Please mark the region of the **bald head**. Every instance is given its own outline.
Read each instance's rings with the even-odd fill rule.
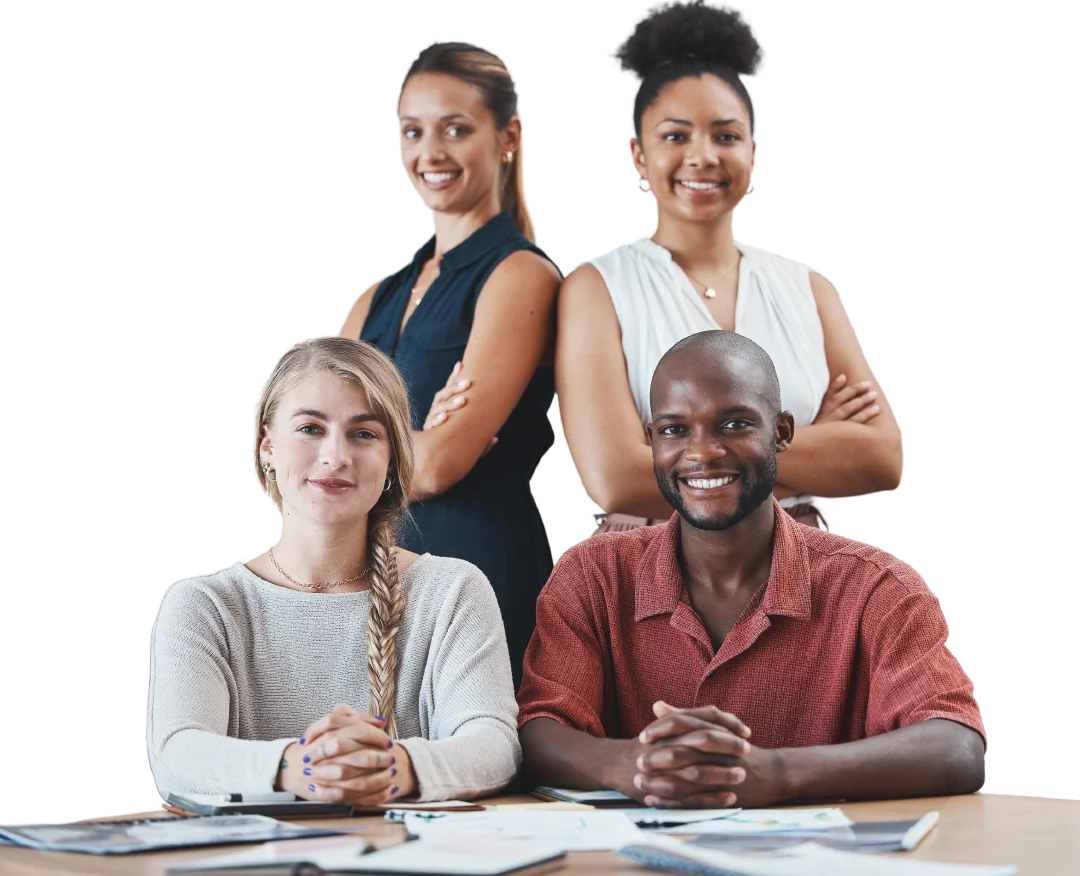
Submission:
[[[724,330],[710,330],[693,334],[677,343],[663,356],[655,369],[651,385],[650,404],[655,414],[658,403],[672,383],[693,380],[708,383],[722,382],[737,385],[730,388],[758,395],[773,417],[782,411],[779,384],[773,361],[763,348],[745,336]]]

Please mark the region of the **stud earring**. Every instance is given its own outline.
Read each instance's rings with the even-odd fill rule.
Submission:
[[[507,151],[502,157],[502,163],[505,165],[509,165],[513,160],[515,152],[511,151]]]

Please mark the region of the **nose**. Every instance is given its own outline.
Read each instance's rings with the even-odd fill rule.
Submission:
[[[693,429],[683,452],[684,459],[702,464],[706,464],[716,459],[724,459],[727,455],[727,450],[719,436],[712,429]]]
[[[337,471],[343,468],[348,464],[347,437],[342,430],[330,429],[320,443],[320,463],[332,471]]]
[[[416,148],[421,161],[436,163],[445,159],[446,153],[442,139],[438,137],[434,131],[429,132],[424,132],[416,143]]]
[[[691,137],[689,145],[685,153],[685,161],[688,166],[695,167],[714,167],[719,165],[719,149],[711,135],[703,136],[696,135]]]

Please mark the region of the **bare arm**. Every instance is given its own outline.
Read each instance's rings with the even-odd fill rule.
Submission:
[[[340,336],[355,339],[359,337],[369,312],[374,293],[380,284],[376,283],[366,290],[357,300],[352,307],[340,332]]]
[[[850,383],[871,380],[879,412],[866,422],[851,421],[819,423],[797,428],[791,448],[778,458],[778,487],[828,497],[859,495],[880,490],[894,489],[899,484],[902,468],[902,447],[899,427],[885,396],[872,374],[835,288],[824,277],[812,272],[811,281],[824,334],[826,355],[831,378],[844,373]]]
[[[824,746],[778,750],[783,777],[783,800],[807,800],[835,798],[856,799],[875,799],[966,794],[979,790],[984,781],[984,746],[980,734],[964,725],[945,719],[931,719],[893,731],[853,742]]]
[[[412,432],[417,456],[412,499],[421,500],[447,491],[470,471],[514,409],[538,367],[550,353],[554,342],[554,309],[560,278],[554,266],[540,255],[522,250],[506,258],[491,274],[478,298],[474,319],[458,377],[470,383],[463,397],[465,405],[437,429]]]
[[[556,359],[556,381],[562,420],[569,448],[588,495],[607,512],[666,518],[673,510],[659,491],[653,471],[652,455],[630,389],[618,320],[604,281],[593,265],[583,265],[567,276],[559,296]]]
[[[527,787],[542,785],[573,788],[581,790],[614,789],[640,800],[643,795],[634,788],[635,760],[646,748],[636,740],[596,738],[583,731],[568,727],[551,718],[539,717],[525,724],[519,731],[525,763],[524,778]]]

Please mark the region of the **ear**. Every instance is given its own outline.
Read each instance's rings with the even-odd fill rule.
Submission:
[[[515,152],[521,147],[522,131],[521,121],[518,116],[513,116],[509,121],[500,136],[501,154],[511,150]]]
[[[265,426],[263,428],[263,435],[259,445],[260,458],[267,460],[271,460],[273,455],[272,447],[272,443]]]
[[[645,160],[644,152],[640,142],[637,138],[632,138],[630,144],[633,162],[639,177],[647,177],[647,170]]]
[[[795,429],[794,419],[792,414],[786,410],[777,415],[775,426],[776,449],[778,453],[784,452],[790,448]]]

